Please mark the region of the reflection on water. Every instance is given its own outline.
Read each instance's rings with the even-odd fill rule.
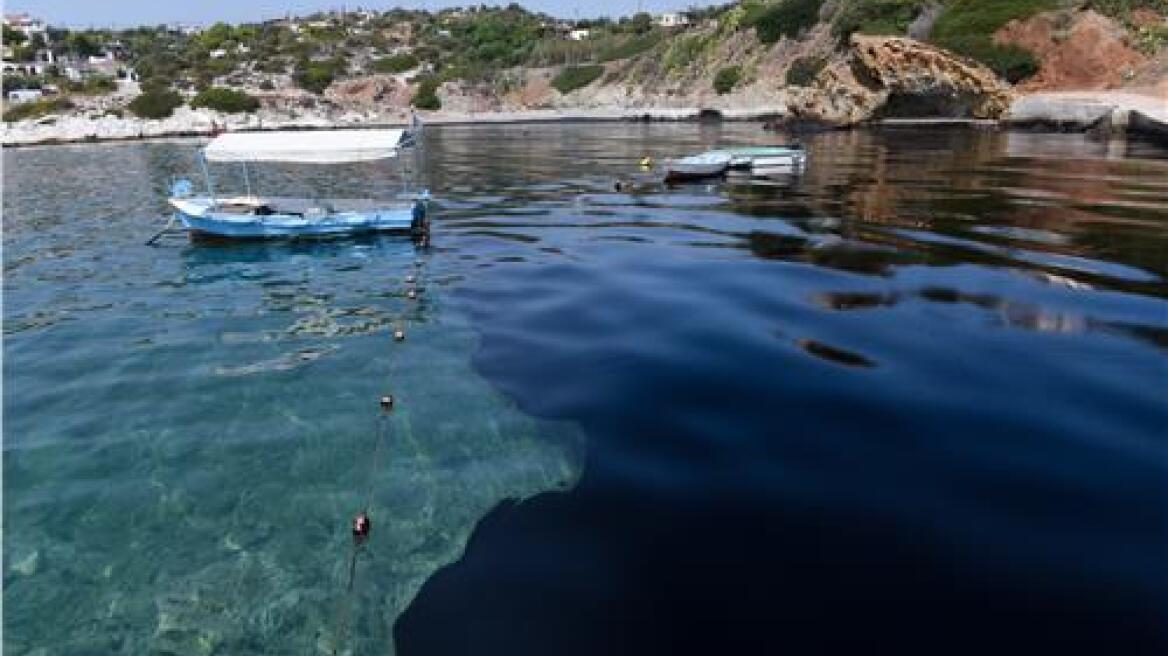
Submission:
[[[640,126],[601,129],[573,155],[595,174],[576,181],[577,162],[541,149],[562,130],[545,128],[537,145],[501,137],[495,153],[511,171],[461,188],[459,210],[445,220],[442,244],[475,269],[457,295],[485,335],[476,366],[531,413],[581,421],[588,432],[588,465],[576,490],[497,509],[479,527],[463,560],[433,576],[395,628],[402,653],[719,653],[727,651],[813,653],[984,653],[1001,650],[1162,653],[1168,645],[1168,574],[1161,555],[1168,546],[1165,380],[1168,165],[1159,151],[1135,148],[1123,159],[1077,137],[946,131],[824,134],[808,140],[809,168],[798,178],[658,188],[641,181],[626,194],[601,191],[644,153],[662,157],[720,143],[764,140],[749,127]],[[562,168],[569,188],[531,181]],[[443,140],[473,142],[470,134],[451,130]]]
[[[663,188],[635,169],[645,154],[658,160],[720,144],[770,142],[755,125],[617,124],[449,127],[429,131],[425,178],[439,199],[429,249],[391,238],[210,247],[168,238],[158,249],[140,245],[158,226],[168,176],[190,174],[192,141],[5,151],[5,170],[5,645],[16,652],[325,653],[582,653],[759,650],[800,653],[876,651],[1094,647],[1114,653],[1160,653],[1166,639],[1168,514],[1163,392],[1168,375],[1168,159],[1138,144],[1119,154],[1075,136],[943,130],[828,133],[807,138],[808,166],[802,173]],[[398,179],[375,165],[261,171],[254,181],[276,191],[301,183],[342,195],[391,195]],[[372,480],[374,533],[346,595],[350,518]],[[388,390],[397,398],[384,467],[371,471],[375,400]]]

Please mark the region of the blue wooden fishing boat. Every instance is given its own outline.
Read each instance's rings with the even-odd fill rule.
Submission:
[[[425,190],[414,191],[403,177],[403,192],[388,200],[296,198],[257,195],[253,193],[247,166],[259,162],[330,164],[373,161],[398,157],[404,150],[420,147],[420,132],[416,129],[375,129],[310,132],[300,131],[244,132],[220,134],[199,152],[199,158],[206,184],[207,195],[195,196],[190,181],[181,180],[172,185],[169,203],[174,210],[170,224],[147,244],[178,223],[192,236],[233,239],[300,238],[318,238],[387,231],[420,234],[427,230],[426,207],[429,196]],[[241,164],[247,190],[246,195],[226,197],[216,195],[207,162],[237,162]]]

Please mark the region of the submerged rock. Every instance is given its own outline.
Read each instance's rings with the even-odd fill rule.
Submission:
[[[836,124],[851,125],[879,117],[898,116],[997,119],[1009,109],[1010,89],[987,67],[960,58],[946,51],[908,38],[853,35],[848,56],[825,67],[810,87],[794,93],[788,109],[796,117]]]
[[[38,571],[40,562],[40,550],[34,550],[22,558],[14,563],[9,567],[12,573],[22,576],[32,576]]]

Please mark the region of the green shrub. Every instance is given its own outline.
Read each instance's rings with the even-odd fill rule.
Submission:
[[[605,69],[600,65],[590,65],[586,66],[573,66],[564,68],[551,80],[551,85],[562,94],[566,94],[574,90],[587,86],[600,77]]]
[[[264,73],[279,74],[286,72],[287,68],[287,62],[277,57],[265,57],[258,60],[256,66],[256,70]]]
[[[315,61],[304,60],[297,64],[297,69],[294,75],[294,79],[298,86],[316,94],[321,94],[332,82],[343,67],[343,62],[337,60]]]
[[[1090,0],[1089,7],[1101,13],[1120,20],[1129,18],[1135,9],[1150,9],[1158,11],[1162,15],[1168,12],[1168,0]]]
[[[739,66],[730,66],[719,69],[714,79],[713,84],[715,91],[720,95],[728,93],[737,85],[741,77],[741,70]]]
[[[811,85],[825,66],[827,62],[825,58],[817,57],[802,57],[794,60],[786,72],[786,85],[791,86],[806,87]]]
[[[175,92],[167,90],[154,89],[145,92],[134,98],[128,106],[131,112],[142,118],[159,119],[171,116],[175,108],[183,104],[182,98]]]
[[[4,24],[2,27],[3,42],[7,45],[14,46],[22,44],[27,40],[27,36],[23,32]]]
[[[775,4],[767,5],[756,11],[748,14],[743,23],[754,27],[761,42],[768,44],[774,43],[783,37],[795,38],[804,30],[817,24],[822,0],[781,0]]]
[[[712,41],[708,36],[700,34],[693,34],[680,36],[672,40],[664,56],[663,66],[666,71],[676,70],[686,68],[698,58]]]
[[[1154,55],[1167,45],[1168,47],[1168,25],[1152,25],[1139,27],[1135,32],[1135,47],[1142,52],[1149,55]]]
[[[951,39],[945,44],[948,49],[984,64],[1001,77],[1012,83],[1020,82],[1037,72],[1039,64],[1033,53],[1017,45],[1001,45],[993,43],[990,39],[975,34],[965,38]]]
[[[116,83],[113,78],[105,76],[91,76],[79,82],[63,79],[59,85],[62,90],[71,93],[86,95],[99,95],[109,93],[116,90]]]
[[[421,80],[411,102],[414,107],[426,110],[437,110],[441,108],[441,102],[437,92],[440,82],[437,78],[432,77],[428,77]]]
[[[658,44],[662,39],[663,33],[657,29],[646,33],[620,39],[607,44],[598,51],[597,56],[598,60],[604,62],[628,58],[650,49]]]
[[[3,121],[11,122],[41,117],[56,112],[70,109],[75,106],[66,98],[54,98],[52,99],[40,99],[35,101],[16,104],[9,104],[2,116]]]
[[[843,4],[833,19],[832,32],[842,41],[846,41],[853,32],[880,35],[902,35],[906,33],[909,25],[920,12],[921,8],[926,4],[923,0],[853,0]]]
[[[1058,0],[952,0],[945,7],[935,24],[933,34],[934,40],[943,45],[948,40],[976,35],[990,37],[998,29],[1012,20],[1025,18],[1040,12],[1058,8]]]
[[[527,65],[534,66],[557,66],[577,63],[594,62],[597,58],[597,54],[605,47],[605,43],[612,43],[620,39],[628,38],[623,35],[608,36],[576,41],[567,39],[541,39],[533,48],[527,60]]]
[[[152,92],[161,93],[170,90],[172,82],[168,79],[161,77],[152,77],[140,80],[140,88],[144,94]]]
[[[41,88],[40,80],[34,77],[27,77],[9,74],[5,74],[0,81],[0,89],[2,89],[4,97],[7,97],[7,92],[12,90]]]
[[[190,106],[194,108],[206,108],[229,113],[252,112],[258,109],[260,104],[256,98],[244,92],[224,87],[210,87],[199,92],[190,102]]]
[[[389,73],[393,74],[400,73],[414,69],[419,65],[419,61],[417,57],[411,54],[406,53],[391,56],[379,59],[373,61],[371,67],[373,71],[380,73]]]
[[[1033,54],[1023,48],[1013,45],[1004,46],[993,43],[992,36],[1000,28],[1012,20],[1025,18],[1039,12],[1057,8],[1059,0],[952,0],[938,18],[933,31],[934,44],[984,63],[999,75],[1012,82],[1017,82],[1033,74],[1039,68]]]

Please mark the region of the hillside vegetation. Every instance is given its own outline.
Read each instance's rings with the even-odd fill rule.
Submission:
[[[616,87],[645,93],[736,93],[761,80],[777,87],[810,85],[828,61],[844,50],[852,34],[909,35],[985,64],[1010,83],[1025,80],[1040,67],[1035,55],[1021,46],[996,43],[993,35],[1007,23],[1045,11],[1090,8],[1115,18],[1146,51],[1161,50],[1168,41],[1168,29],[1146,21],[1137,27],[1132,21],[1137,9],[1168,14],[1168,0],[747,0],[685,12],[685,24],[664,26],[648,14],[570,21],[526,10],[520,6],[452,8],[433,12],[410,10],[332,12],[239,25],[217,23],[195,34],[182,33],[159,26],[119,30],[58,30],[52,42],[78,52],[99,52],[103,44],[120,43],[146,94],[127,108],[141,116],[169,115],[178,102],[230,111],[252,111],[269,99],[297,93],[326,103],[328,90],[340,81],[374,75],[391,76],[409,89],[405,96],[418,108],[439,109],[448,88],[476,89],[499,98],[531,82],[530,70],[558,95],[581,94]],[[60,84],[65,94],[103,93],[109,81],[95,81],[77,87]],[[5,79],[5,86],[35,86],[50,80]]]

